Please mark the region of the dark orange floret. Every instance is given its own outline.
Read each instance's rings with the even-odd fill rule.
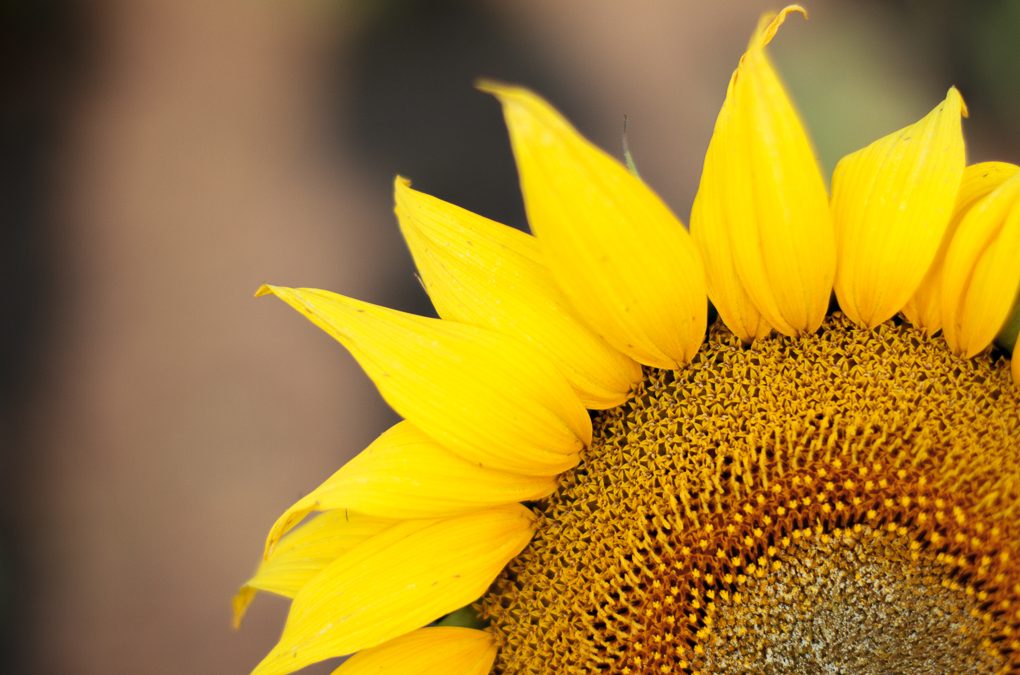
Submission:
[[[531,545],[509,565],[479,606],[501,643],[496,669],[503,672],[1020,672],[1020,395],[1011,381],[1007,362],[990,353],[965,362],[952,356],[941,339],[930,339],[909,326],[889,322],[873,330],[859,329],[837,313],[814,335],[795,338],[772,336],[747,347],[718,325],[692,365],[679,372],[652,370],[630,403],[596,416],[596,439],[576,469],[564,475],[560,491],[538,506],[541,527]]]

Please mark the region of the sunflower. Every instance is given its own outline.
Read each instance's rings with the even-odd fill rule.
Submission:
[[[707,154],[688,230],[635,174],[581,137],[553,107],[525,88],[482,82],[503,106],[533,236],[475,215],[395,180],[396,215],[440,320],[409,315],[321,290],[263,286],[347,347],[403,420],[284,513],[271,528],[260,567],[235,598],[236,622],[259,589],[293,598],[282,637],[254,672],[287,673],[331,657],[352,655],[336,673],[637,672],[1003,672],[1020,670],[1020,389],[1020,359],[1007,360],[1017,340],[1016,303],[1020,282],[1020,172],[999,162],[966,165],[961,121],[967,110],[956,88],[924,118],[844,158],[834,171],[831,200],[806,133],[764,50],[789,14],[800,6],[763,17],[731,79]]]

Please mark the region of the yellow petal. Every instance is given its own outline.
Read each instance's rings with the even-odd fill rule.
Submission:
[[[952,218],[943,237],[934,261],[918,289],[902,310],[910,322],[924,330],[927,335],[935,335],[942,327],[941,306],[941,290],[942,268],[947,248],[962,219],[976,203],[1016,173],[1020,167],[1005,162],[984,162],[969,166],[965,169],[959,193],[957,197]]]
[[[284,538],[264,559],[253,577],[244,584],[235,597],[233,603],[235,628],[239,626],[248,606],[258,590],[266,591],[293,598],[305,584],[340,555],[367,539],[394,525],[396,520],[367,516],[354,512],[335,511],[322,514],[310,520]]]
[[[790,11],[805,12],[794,4],[778,14],[764,17],[733,75],[707,152],[701,181],[691,217],[691,231],[705,259],[711,298],[729,328],[745,341],[767,334],[769,324],[787,336],[815,332],[826,315],[835,271],[835,240],[825,185],[813,149],[797,113],[764,50]]]
[[[746,293],[735,268],[734,257],[728,234],[722,230],[723,220],[716,216],[729,207],[721,201],[722,191],[713,188],[728,180],[728,175],[712,152],[712,144],[705,160],[700,187],[692,208],[691,219],[691,235],[698,246],[705,264],[708,294],[724,323],[730,331],[746,343],[768,335],[772,329]],[[718,142],[718,131],[711,141],[713,145]]]
[[[344,510],[385,518],[431,518],[455,515],[492,506],[539,499],[552,493],[557,486],[556,478],[547,476],[528,476],[492,470],[470,463],[442,447],[405,420],[392,427],[313,491],[298,501],[283,514],[270,534],[269,547],[295,522],[295,517],[313,510]]]
[[[954,353],[968,358],[988,347],[1009,316],[1020,291],[1020,203],[1020,174],[1016,174],[980,201],[965,215],[948,247],[943,268],[941,291],[944,335]]]
[[[258,294],[274,293],[344,345],[371,378],[388,404],[422,431],[463,458],[484,467],[530,475],[554,475],[577,464],[579,450],[591,441],[591,423],[588,413],[553,362],[524,342],[480,327],[420,317],[372,305],[326,291],[263,286]]]
[[[1011,359],[1011,371],[1014,383],[1018,386],[1020,386],[1020,335],[1018,335],[1018,339],[1014,346]]]
[[[703,264],[686,230],[655,193],[617,161],[587,141],[549,104],[526,89],[488,82],[479,87],[495,95],[502,104],[518,168],[529,223],[539,241],[552,274],[579,315],[614,347],[642,364],[663,368],[675,368],[689,361],[705,338],[707,303]]]
[[[493,636],[486,631],[459,627],[429,627],[416,630],[373,648],[359,652],[333,671],[332,675],[379,675],[388,673],[395,675],[488,675],[495,660],[497,649]]]
[[[623,403],[642,376],[641,366],[606,343],[577,319],[544,263],[536,241],[531,236],[410,188],[410,182],[398,177],[395,184],[396,212],[404,235],[428,293],[441,318],[481,326],[523,339],[557,363],[587,408],[606,409]]]
[[[933,262],[950,220],[966,162],[960,116],[966,114],[962,99],[955,88],[951,88],[945,100],[919,121],[843,158],[836,167],[833,178],[833,213],[836,230],[838,258],[835,288],[841,308],[852,320],[867,327],[874,327],[895,315],[914,294]]]
[[[369,648],[405,634],[481,597],[505,564],[525,547],[533,534],[534,516],[521,505],[510,505],[443,520],[411,520],[399,524],[370,539],[340,557],[303,587],[294,600],[280,641],[255,670],[253,675],[292,672],[315,662]]]

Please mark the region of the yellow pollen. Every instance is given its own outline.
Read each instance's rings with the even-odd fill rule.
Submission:
[[[837,312],[812,336],[762,338],[748,347],[718,325],[691,364],[681,371],[650,370],[630,403],[596,415],[594,440],[578,467],[563,476],[560,490],[538,505],[539,529],[530,546],[510,563],[478,606],[501,645],[495,672],[1011,672],[1020,670],[1020,557],[1020,392],[1011,382],[1008,364],[993,354],[966,361],[953,357],[944,343],[908,326],[889,321],[872,330],[857,328]]]

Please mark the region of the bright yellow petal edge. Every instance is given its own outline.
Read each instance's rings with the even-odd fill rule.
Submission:
[[[414,316],[317,289],[297,289],[266,285],[258,293],[276,295],[344,345],[378,387],[381,395],[396,411],[449,450],[489,468],[533,475],[554,475],[577,464],[579,450],[591,440],[591,419],[554,362],[520,340],[475,326]]]
[[[486,631],[459,627],[430,627],[416,630],[377,647],[359,652],[334,671],[332,675],[365,675],[383,673],[425,675],[484,675],[489,673],[497,653],[494,637]]]
[[[494,506],[539,499],[552,493],[557,485],[555,477],[523,475],[493,470],[468,461],[445,449],[405,420],[390,428],[313,491],[296,502],[279,517],[267,537],[265,557],[269,558],[278,542],[308,514],[314,511],[342,510],[379,518],[401,519],[452,516]]]
[[[964,216],[982,199],[1015,174],[1020,168],[1015,165],[1003,162],[983,162],[969,166],[965,169],[959,193],[957,197],[953,215],[932,265],[912,299],[904,306],[902,311],[909,321],[923,330],[930,336],[936,334],[942,327],[941,289],[942,281],[942,269],[947,249],[955,234]]]
[[[815,154],[798,115],[764,51],[790,12],[807,13],[798,5],[764,16],[730,81],[705,160],[700,186],[691,214],[691,231],[706,262],[710,296],[727,326],[745,342],[766,335],[770,326],[789,336],[817,331],[827,312],[836,265],[834,236],[826,189]]]
[[[534,516],[525,507],[514,504],[447,519],[407,520],[387,529],[340,556],[307,583],[295,596],[280,641],[252,673],[259,675],[287,673],[328,658],[350,654],[404,635],[461,607],[481,596],[502,568],[527,545],[534,531]]]
[[[707,299],[703,264],[687,231],[656,194],[619,162],[583,138],[549,103],[525,88],[485,80],[476,86],[496,97],[502,105],[518,170],[529,223],[555,279],[581,317],[615,348],[642,364],[671,370],[689,362],[704,340],[707,318]]]
[[[1020,336],[1019,334],[1017,340],[1013,348],[1011,364],[1011,372],[1015,386],[1020,387],[1020,350]]]
[[[933,263],[948,226],[965,167],[965,151],[960,118],[967,113],[962,98],[956,88],[951,88],[944,101],[918,122],[891,134],[843,158],[838,164],[833,175],[832,208],[836,231],[838,257],[835,289],[841,310],[857,323],[870,329],[891,318],[910,301]]]
[[[1020,174],[1014,174],[969,210],[960,223],[947,249],[942,271],[941,302],[945,338],[954,352],[969,359],[989,346],[1008,318],[1020,291]]]
[[[576,318],[565,296],[555,283],[534,237],[411,188],[409,180],[398,177],[394,185],[397,220],[431,301],[442,319],[477,325],[521,338],[557,362],[587,409],[606,409],[623,403],[643,375],[638,364],[609,345]]]
[[[368,516],[343,510],[325,512],[305,522],[304,526],[292,532],[266,553],[256,572],[241,588],[235,596],[233,603],[233,626],[239,627],[248,608],[258,591],[265,591],[292,598],[313,578],[341,555],[368,539],[395,525],[395,520]]]

